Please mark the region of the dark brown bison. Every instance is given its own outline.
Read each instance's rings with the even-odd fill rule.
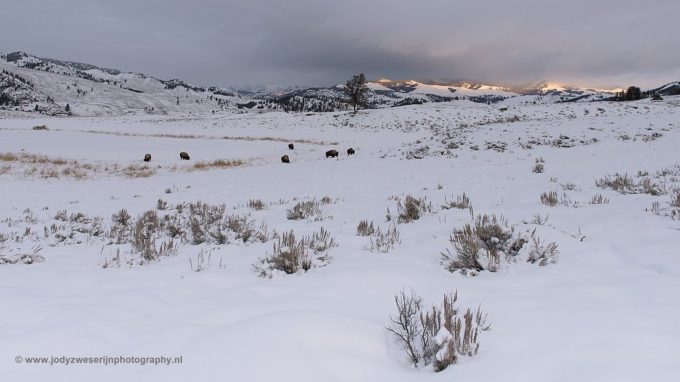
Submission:
[[[348,157],[349,155],[353,155],[355,154],[355,150],[353,148],[349,148],[348,147],[347,152]]]
[[[180,152],[180,158],[183,160],[190,160],[189,154],[186,152]]]
[[[288,155],[283,155],[281,158],[282,163],[290,163],[290,160]]]
[[[293,143],[289,143],[288,146],[289,150],[294,150],[294,145]]]
[[[145,154],[144,159],[145,162],[150,162],[151,160],[151,154],[147,154],[149,153]]]
[[[326,158],[329,158],[338,157],[339,154],[337,150],[330,150],[326,152]]]

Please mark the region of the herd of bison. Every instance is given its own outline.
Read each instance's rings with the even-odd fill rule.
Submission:
[[[339,151],[332,149],[325,152],[326,158],[334,158],[339,156]],[[190,155],[186,152],[180,152],[180,160],[190,160]],[[288,155],[283,155],[281,158],[282,163],[290,163],[290,159]],[[348,148],[346,152],[348,156],[356,154],[354,148]],[[146,153],[144,157],[144,162],[151,162],[151,154]],[[294,144],[289,142],[288,146],[289,150],[294,150]]]

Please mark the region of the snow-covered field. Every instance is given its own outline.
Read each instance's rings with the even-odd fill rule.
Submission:
[[[680,288],[680,98],[668,96],[664,102],[592,103],[541,105],[484,105],[462,101],[347,113],[303,114],[263,113],[83,118],[5,118],[0,121],[0,381],[72,380],[257,381],[408,381],[431,380],[482,381],[680,381],[680,305],[677,292]],[[458,308],[481,307],[491,328],[480,333],[477,356],[460,356],[457,363],[436,374],[430,364],[415,368],[387,328],[396,312],[394,295],[410,287],[422,297],[425,308],[441,302],[443,294],[458,291]],[[449,236],[484,214],[503,216],[514,238],[528,240],[517,254],[502,255],[496,271],[450,272],[442,263],[442,252],[456,253]],[[292,230],[298,239],[324,228],[335,241],[315,255],[310,249],[311,269],[293,274],[263,268],[283,234]],[[151,232],[154,250],[170,240],[170,221],[178,225],[170,255],[144,259],[131,243],[134,235],[112,221],[122,208],[129,212],[131,225],[147,210],[169,225]],[[27,357],[148,356],[182,357],[181,365],[28,365]],[[383,232],[396,227],[400,238],[387,253],[375,250],[376,237],[357,236],[357,224],[366,219]],[[419,218],[408,223],[397,217],[407,195],[424,200]],[[532,232],[542,248],[556,242],[559,253],[532,264]],[[624,193],[596,185],[596,181],[627,173]],[[302,219],[288,219],[298,201],[321,209]],[[205,223],[206,214],[241,221],[241,226]],[[470,200],[471,208],[442,208],[464,193]],[[541,203],[541,194],[556,191],[556,206]],[[195,167],[195,163],[242,161],[237,165]],[[192,216],[199,200],[212,212]],[[339,150],[339,159],[324,157],[329,149]],[[179,151],[189,152],[191,161],[180,161]],[[252,229],[250,237],[243,237],[243,223]],[[221,231],[196,233],[209,225]],[[146,152],[153,156],[148,164],[141,161]],[[280,163],[283,154],[290,156],[290,164]]]

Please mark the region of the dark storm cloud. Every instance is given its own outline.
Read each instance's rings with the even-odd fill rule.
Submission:
[[[83,0],[4,0],[0,12],[0,51],[24,50],[43,56],[74,60],[150,74],[165,78],[177,77],[201,84],[234,85],[271,83],[309,85],[326,85],[341,82],[353,73],[364,71],[368,77],[462,79],[517,84],[547,80],[590,85],[625,85],[631,83],[649,86],[680,78],[680,33],[677,26],[680,4],[677,0],[636,1],[622,0],[582,1],[528,0],[516,1],[374,0],[318,1],[306,0],[269,1]]]

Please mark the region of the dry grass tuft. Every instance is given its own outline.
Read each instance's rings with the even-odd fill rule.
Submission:
[[[453,252],[449,249],[441,254],[442,263],[449,272],[461,271],[465,272],[470,271],[480,271],[487,270],[495,273],[499,268],[501,261],[501,257],[503,253],[508,261],[517,255],[526,241],[520,237],[512,242],[514,227],[509,227],[505,219],[494,215],[482,215],[477,217],[473,224],[466,224],[461,230],[455,230],[450,237],[450,241],[453,247]]]
[[[398,230],[396,225],[392,225],[388,230],[384,232],[378,227],[370,237],[371,242],[370,251],[375,252],[386,253],[401,243],[400,234]]]
[[[591,199],[590,204],[607,204],[609,203],[609,199],[604,197],[602,194],[595,194]]]
[[[121,172],[122,175],[129,178],[146,178],[152,176],[156,174],[156,170],[152,168],[147,165],[139,165],[131,164],[123,169]]]
[[[262,258],[253,266],[256,271],[262,277],[272,277],[274,271],[278,271],[288,274],[295,274],[308,271],[314,267],[319,267],[327,265],[332,258],[325,253],[330,249],[338,245],[330,233],[322,227],[319,232],[315,232],[310,236],[304,236],[298,240],[293,231],[283,233],[273,245],[273,249],[272,254]]]
[[[453,208],[460,209],[468,209],[471,207],[471,203],[469,198],[468,197],[464,192],[462,195],[457,196],[455,200],[451,201],[449,201],[445,198],[444,204],[442,206],[443,209],[449,209]]]
[[[397,204],[398,217],[397,219],[398,223],[409,223],[416,220],[419,220],[423,214],[432,211],[432,202],[427,202],[426,198],[416,198],[411,195],[406,195],[403,203],[398,199]]]
[[[248,202],[247,206],[252,209],[258,211],[264,210],[265,208],[265,204],[262,200],[258,199],[250,199]]]
[[[559,201],[556,191],[549,191],[551,192],[546,192],[542,193],[540,197],[541,203],[548,206],[553,207],[557,205]]]
[[[5,153],[0,153],[0,161],[9,162],[19,161],[18,160],[18,156],[15,154],[7,152],[3,152]]]
[[[224,169],[243,166],[248,162],[240,159],[228,160],[220,159],[216,159],[218,160],[208,161],[209,162],[203,161],[195,162],[191,168],[193,170],[202,171],[214,169]]]
[[[321,220],[321,202],[314,200],[304,201],[299,202],[292,208],[287,210],[287,220],[296,220],[309,219],[314,218],[314,220]]]
[[[530,263],[537,263],[541,266],[544,266],[550,263],[556,263],[558,260],[558,256],[559,252],[557,243],[554,242],[546,243],[537,236],[534,229],[531,233],[531,246],[527,260]]]
[[[357,236],[368,236],[372,235],[375,231],[374,223],[367,220],[361,220],[357,227]]]

